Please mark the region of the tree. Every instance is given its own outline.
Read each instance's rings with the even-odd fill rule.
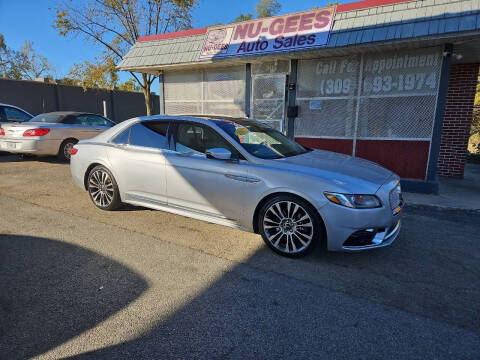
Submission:
[[[6,77],[6,64],[7,48],[5,42],[4,37],[1,33],[0,35],[0,77]]]
[[[473,153],[480,154],[480,75],[478,79],[477,89],[474,103],[473,116],[471,126],[470,138],[469,143],[469,150]]]
[[[118,81],[118,76],[116,66],[114,60],[107,55],[103,58],[98,58],[93,61],[95,62],[86,61],[82,63],[75,63],[63,83],[70,85],[82,86],[85,90],[88,88],[99,88],[114,89]]]
[[[137,39],[141,36],[177,31],[191,28],[191,11],[197,4],[197,0],[88,0],[77,2],[69,0],[61,0],[56,9],[56,17],[54,24],[60,34],[64,36],[71,35],[80,35],[101,45],[112,59],[117,62],[121,61],[130,48],[134,45]],[[139,77],[135,73],[129,72],[142,89],[145,99],[147,115],[152,115],[151,102],[151,86],[158,75],[142,73]]]
[[[325,5],[326,7],[335,6],[339,5],[339,2],[337,1],[333,2],[330,2]],[[313,8],[314,9],[319,9],[319,7],[315,5]]]
[[[256,5],[256,11],[258,18],[263,18],[272,16],[277,14],[280,12],[281,6],[278,0],[260,0]]]
[[[263,18],[272,16],[278,14],[281,8],[281,6],[278,0],[259,0],[256,5],[256,10],[257,18]],[[254,19],[251,13],[241,14],[235,18],[234,22],[246,21]]]
[[[241,13],[240,15],[235,18],[234,22],[238,22],[251,20],[253,17],[254,16],[250,13],[246,13],[246,14]]]
[[[2,75],[7,78],[33,80],[37,78],[48,76],[54,71],[53,66],[48,62],[47,58],[35,52],[31,41],[25,41],[23,47],[18,51],[7,48],[3,35],[0,40],[0,71]]]
[[[129,79],[123,83],[120,84],[116,87],[120,90],[125,91],[136,92],[141,91],[141,88],[136,82],[133,78],[131,78]]]
[[[4,37],[0,32],[0,51],[2,51],[6,50],[6,46],[5,42]]]

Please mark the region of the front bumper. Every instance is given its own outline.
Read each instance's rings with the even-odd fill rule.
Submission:
[[[357,246],[353,246],[343,245],[342,248],[345,251],[353,252],[357,251],[361,251],[370,249],[384,247],[390,245],[398,236],[400,232],[401,226],[401,221],[399,218],[397,222],[393,228],[387,229],[381,232],[377,232],[373,238],[370,244]]]
[[[332,203],[328,203],[320,209],[320,214],[324,220],[327,234],[327,246],[329,251],[341,251],[354,252],[384,247],[393,243],[400,233],[401,227],[401,211],[403,204],[393,209],[391,208],[389,194],[394,187],[398,180],[393,178],[381,187],[376,194],[382,202],[382,207],[371,209],[353,209],[345,207]],[[369,230],[372,236],[364,235],[364,239],[358,238],[356,242],[352,238],[359,234],[368,234]]]
[[[4,151],[12,153],[28,154],[41,155],[57,155],[61,141],[49,139],[41,139],[38,137],[33,137],[28,139],[20,138],[4,138],[0,139],[0,151]]]

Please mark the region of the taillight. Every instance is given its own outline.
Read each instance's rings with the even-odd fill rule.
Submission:
[[[71,149],[71,155],[74,155],[78,153],[78,148],[74,147]]]
[[[47,128],[39,128],[37,129],[32,129],[26,130],[23,134],[23,136],[43,136],[49,133],[51,129]]]
[[[0,127],[0,136],[5,136],[5,133],[4,129]]]

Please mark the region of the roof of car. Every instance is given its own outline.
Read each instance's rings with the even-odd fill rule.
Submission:
[[[91,114],[86,112],[70,111],[54,111],[56,112],[51,112],[43,113],[42,115],[46,114],[59,115],[64,115],[62,116],[71,115],[89,114]]]
[[[2,103],[0,103],[0,106],[8,106],[12,107],[19,108],[18,106],[10,104]]]
[[[11,104],[1,103],[0,102],[0,106],[6,106],[10,107],[15,108],[24,112],[32,116],[33,116],[32,114],[25,110],[17,106]]]
[[[198,115],[181,114],[177,115],[161,115],[141,116],[130,120],[143,121],[148,121],[171,120],[194,121],[198,120],[209,121],[213,120],[219,121],[223,120],[228,121],[247,121],[252,120],[245,117],[236,117],[217,115]]]
[[[186,115],[181,115],[179,116],[184,116],[196,118],[200,118],[208,120],[227,120],[231,121],[240,120],[249,120],[248,118],[244,117],[237,117],[218,115],[202,115],[184,114]]]

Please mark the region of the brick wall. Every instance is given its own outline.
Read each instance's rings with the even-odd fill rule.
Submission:
[[[452,66],[450,74],[448,93],[443,124],[442,135],[438,166],[438,175],[447,177],[458,178],[463,178],[464,169],[466,158],[466,154],[472,118],[474,100],[479,72],[479,64],[459,64]]]

